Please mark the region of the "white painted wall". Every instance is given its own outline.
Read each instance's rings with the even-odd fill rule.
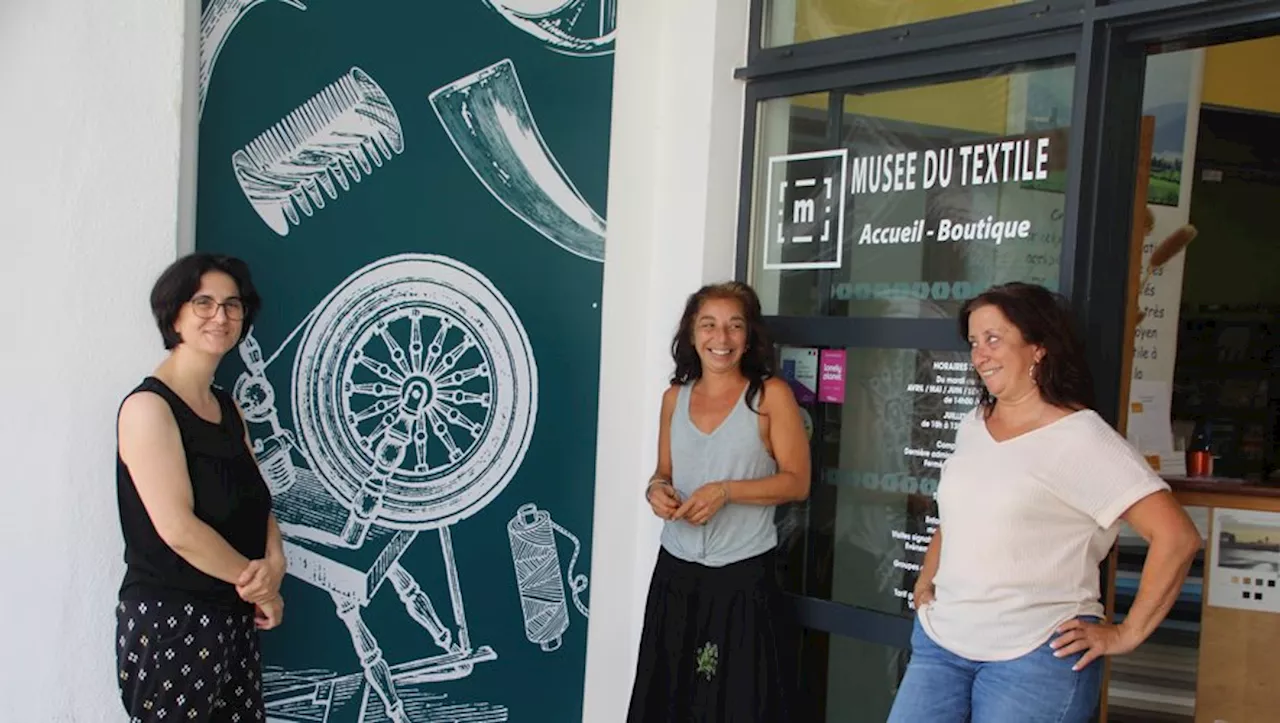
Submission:
[[[609,723],[625,720],[650,573],[656,556],[660,524],[643,500],[643,488],[654,467],[660,397],[672,368],[669,348],[686,296],[703,283],[732,278],[743,117],[743,85],[732,78],[733,69],[745,63],[749,4],[744,0],[622,0],[619,9],[608,205],[608,232],[603,295],[603,343],[592,574],[592,615],[589,628],[583,721]]]
[[[146,302],[152,280],[175,255],[178,230],[184,31],[194,17],[182,3],[150,0],[4,0],[0,5],[0,135],[6,142],[4,174],[0,175],[0,327],[5,335],[0,356],[0,442],[5,500],[0,510],[0,717],[5,721],[78,722],[123,721],[114,672],[113,603],[123,569],[114,490],[114,415],[119,400],[164,353]]]
[[[122,569],[114,487],[114,417],[118,400],[163,354],[145,299],[154,277],[177,253],[192,249],[194,161],[194,68],[198,5],[134,0],[93,3],[62,0],[6,0],[0,10],[0,96],[10,100],[0,118],[0,134],[11,141],[0,191],[1,324],[8,340],[0,357],[0,455],[5,461],[6,504],[0,509],[0,641],[0,698],[4,720],[90,723],[122,720],[114,677],[112,606]],[[685,296],[703,282],[732,277],[743,97],[731,71],[745,60],[747,4],[744,0],[626,0],[620,9],[609,208],[610,239],[605,273],[603,358],[591,621],[584,721],[622,721],[631,684],[645,596],[660,529],[640,495],[653,464],[659,396],[671,367],[667,348]]]

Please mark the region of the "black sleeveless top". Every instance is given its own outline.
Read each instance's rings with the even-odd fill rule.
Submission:
[[[251,560],[265,556],[268,517],[271,509],[271,495],[244,440],[244,425],[230,396],[222,388],[211,388],[221,408],[221,421],[218,425],[201,418],[173,391],[156,377],[148,377],[129,394],[152,391],[168,401],[180,432],[192,489],[195,516],[210,526],[240,553]],[[119,594],[121,600],[201,601],[241,611],[252,611],[252,606],[240,599],[233,585],[201,572],[181,557],[161,539],[145,509],[128,470],[117,451],[117,495],[127,568]]]

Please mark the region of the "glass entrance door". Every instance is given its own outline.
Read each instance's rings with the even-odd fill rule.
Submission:
[[[912,588],[937,520],[934,494],[960,418],[976,404],[977,386],[955,318],[964,302],[991,285],[1017,279],[1059,288],[1074,76],[1070,60],[986,68],[967,78],[870,92],[851,87],[760,101],[748,278],[758,291],[777,337],[780,366],[802,406],[811,435],[815,475],[810,500],[785,511],[781,519],[786,589],[793,595],[807,630],[803,648],[803,680],[822,721],[884,721],[905,667],[913,614]]]
[[[1275,244],[1271,211],[1280,200],[1280,95],[1273,80],[1256,72],[1260,67],[1280,67],[1280,35],[1264,34],[1266,25],[1216,29],[1208,46],[1187,37],[1165,37],[1146,46],[1141,126],[1133,157],[1138,170],[1134,191],[1138,213],[1130,246],[1128,298],[1132,343],[1126,346],[1130,439],[1176,488],[1196,483],[1187,476],[1211,475],[1217,486],[1266,487],[1280,482],[1276,469],[1280,407],[1280,335],[1276,332],[1280,313],[1280,249]],[[1235,574],[1234,563],[1214,564],[1216,521],[1209,507],[1185,508],[1207,539],[1167,617],[1133,653],[1111,659],[1104,698],[1109,722],[1264,719],[1271,703],[1256,684],[1274,676],[1274,650],[1233,645],[1232,631],[1245,625],[1251,639],[1263,640],[1277,631],[1247,607],[1263,605],[1274,579],[1243,563],[1253,576]],[[1136,531],[1122,528],[1115,560],[1114,619],[1124,620],[1135,600],[1149,545]],[[1187,451],[1203,444],[1212,458],[1211,469],[1194,470]],[[1165,411],[1158,416],[1140,411],[1144,406]]]
[[[775,337],[782,369],[805,409],[812,440],[814,476],[810,500],[780,512],[786,586],[806,627],[802,676],[823,721],[883,722],[909,656],[915,575],[937,520],[933,494],[953,439],[955,418],[972,406],[976,388],[955,318],[962,303],[991,285],[1016,279],[1038,283],[1067,295],[1085,336],[1100,415],[1123,430],[1138,312],[1148,313],[1148,328],[1161,321],[1158,302],[1133,303],[1140,267],[1154,250],[1141,243],[1143,204],[1134,195],[1140,173],[1155,198],[1190,182],[1169,154],[1136,152],[1144,143],[1144,80],[1149,54],[1273,34],[1280,19],[1280,0],[1093,0],[921,3],[938,7],[874,16],[849,12],[845,0],[754,0],[748,63],[737,75],[748,81],[737,276],[758,288]],[[1108,611],[1126,591],[1109,587],[1115,557],[1101,572]],[[1105,696],[1096,718],[1108,720]]]

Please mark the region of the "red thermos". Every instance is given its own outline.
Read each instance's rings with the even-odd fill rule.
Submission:
[[[1212,476],[1212,454],[1208,430],[1204,420],[1198,420],[1187,448],[1187,474],[1191,477],[1207,477]]]

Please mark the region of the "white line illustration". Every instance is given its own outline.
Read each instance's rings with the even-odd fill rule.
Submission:
[[[618,0],[482,0],[514,26],[542,42],[552,50],[566,55],[583,56],[607,55],[613,52],[616,29]]]
[[[592,261],[603,262],[606,223],[588,204],[570,180],[548,148],[535,123],[512,60],[504,60],[440,88],[429,94],[430,102],[454,145],[480,181],[499,202],[536,231],[571,253]]]
[[[321,669],[290,671],[268,666],[263,672],[263,692],[268,711],[267,723],[328,723],[331,712],[344,706],[360,695],[359,723],[374,723],[388,720],[380,706],[371,703],[367,687],[359,674],[340,675],[334,672]],[[453,703],[444,693],[430,693],[410,687],[405,670],[400,666],[391,666],[392,681],[404,688],[403,698],[405,717],[417,723],[506,723],[509,719],[507,707],[485,703]]]
[[[574,547],[567,571],[570,591],[575,606],[585,619],[589,617],[589,611],[579,598],[589,583],[586,575],[574,575],[574,568],[582,546],[577,537],[553,521],[548,513],[530,502],[520,506],[507,525],[513,564],[524,617],[526,638],[531,642],[538,644],[545,653],[560,648],[562,636],[569,626],[569,615],[565,593],[565,574],[561,571],[559,554],[556,545],[555,532],[559,532],[571,541]]]
[[[260,465],[272,495],[278,496],[289,490],[297,480],[290,452],[297,444],[292,432],[280,424],[273,387],[267,383],[265,375],[266,363],[257,340],[249,333],[240,345],[240,355],[248,371],[238,378],[233,391],[247,422],[270,425],[270,432],[267,436],[254,439],[254,453]]]
[[[341,191],[349,191],[352,180],[357,183],[404,149],[404,138],[398,114],[382,88],[362,69],[355,67],[231,156],[235,176],[245,196],[264,222],[280,236],[287,236],[290,225],[300,225],[302,215],[310,217]]]
[[[252,8],[266,1],[264,0],[210,0],[209,4],[202,10],[200,30],[200,63],[198,116],[202,115],[209,84],[214,66],[224,44],[234,28]],[[304,12],[307,8],[302,0],[276,0]]]
[[[511,481],[529,446],[537,410],[537,369],[526,331],[510,305],[483,275],[454,259],[430,254],[403,254],[374,261],[338,284],[268,359],[251,333],[239,349],[246,369],[233,388],[251,429],[254,450],[274,495],[291,575],[329,594],[350,638],[362,671],[354,676],[364,684],[362,719],[412,723],[450,720],[448,711],[477,714],[464,720],[506,721],[506,710],[479,703],[430,708],[412,686],[469,676],[476,664],[498,659],[492,647],[472,645],[450,528],[488,505]],[[437,653],[395,665],[387,661],[361,613],[386,582]],[[325,721],[341,677],[285,671],[274,678],[268,706],[273,721]],[[422,531],[436,530],[444,578],[422,584],[400,560]],[[296,430],[284,427],[266,370],[296,336],[299,342],[291,372],[291,410]],[[450,620],[443,619],[427,590],[448,595]]]
[[[490,282],[473,269],[445,257],[411,254],[376,261],[339,285],[320,305],[320,310],[300,342],[293,373],[293,397],[300,438],[323,481],[353,513],[352,524],[376,521],[396,529],[430,529],[458,522],[482,508],[504,489],[519,466],[531,437],[537,401],[535,364],[528,338],[513,309]],[[354,530],[345,540],[356,545],[362,535]]]

